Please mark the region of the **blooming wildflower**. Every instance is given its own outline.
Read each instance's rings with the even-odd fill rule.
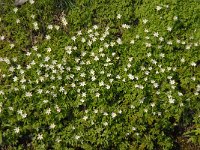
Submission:
[[[27,97],[31,97],[32,95],[32,93],[30,92],[26,92],[25,96]]]
[[[121,19],[121,16],[123,15],[119,14],[117,15],[117,19]]]
[[[27,114],[25,113],[20,115],[23,117],[21,118],[26,118]]]
[[[65,27],[68,23],[64,17],[62,17],[61,20],[62,23]]]
[[[18,10],[19,9],[15,7],[13,10],[15,14]]]
[[[119,37],[116,42],[119,44],[122,44],[122,41]]]
[[[170,33],[172,30],[172,28],[171,27],[167,27],[167,29]]]
[[[17,126],[14,130],[15,133],[19,133],[20,132],[20,128],[18,127]]]
[[[115,118],[116,117],[116,113],[112,112],[111,116],[113,117],[111,118]]]
[[[31,18],[34,19],[35,17],[35,15],[33,14],[31,14]]]
[[[134,44],[136,42],[133,40],[131,40],[130,44]]]
[[[173,18],[174,21],[178,20],[178,18],[179,17],[175,16]]]
[[[100,94],[98,93],[96,93],[96,97],[100,97]]]
[[[33,0],[29,0],[29,1],[30,4],[34,4],[35,1]]]
[[[86,121],[88,118],[87,116],[84,116],[83,119],[84,120]]]
[[[77,135],[75,137],[76,141],[77,140],[81,137]]]
[[[94,24],[93,29],[97,30],[95,29],[98,29],[98,27],[99,26],[95,25]]]
[[[106,122],[104,122],[103,125],[106,126],[109,124]]]
[[[196,65],[195,61],[194,63],[193,61],[190,65],[195,67]]]
[[[52,123],[49,128],[52,129],[54,129],[56,125],[53,123]]]
[[[131,74],[128,74],[129,79],[133,80],[134,78],[135,77]]]
[[[52,114],[51,113],[51,110],[52,109],[48,108],[45,113],[48,115]]]
[[[155,106],[155,103],[152,103],[150,104],[152,108],[153,107]]]
[[[16,19],[16,22],[17,24],[20,23],[20,19]]]
[[[132,127],[132,130],[135,131],[137,129],[134,127]]]
[[[42,140],[43,138],[43,134],[38,134],[37,138],[38,140]]]
[[[156,10],[158,11],[162,9],[162,7],[160,6],[156,6]]]
[[[48,25],[47,28],[51,30],[53,29],[53,25]]]
[[[143,19],[142,21],[145,25],[148,21],[147,19]]]
[[[160,36],[159,35],[158,31],[157,33],[156,31],[153,35],[156,37]]]
[[[85,86],[87,84],[85,82],[81,82],[80,85],[81,86]]]
[[[3,41],[5,38],[5,36],[1,36],[0,39],[1,40]]]
[[[45,38],[45,39],[50,40],[51,38],[51,36],[50,35],[46,35]]]
[[[18,81],[18,77],[15,76],[13,79],[14,82]]]
[[[122,28],[129,29],[130,27],[130,25],[124,24],[122,24]]]

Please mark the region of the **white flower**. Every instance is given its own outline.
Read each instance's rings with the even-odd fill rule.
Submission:
[[[5,36],[1,36],[0,39],[1,40],[3,41],[5,38]]]
[[[106,122],[104,122],[103,125],[106,126],[109,124]]]
[[[151,43],[145,43],[146,47],[151,47]]]
[[[19,9],[15,7],[13,10],[15,14],[18,10]]]
[[[52,114],[51,113],[51,110],[52,109],[48,108],[45,113],[48,115]]]
[[[116,42],[119,44],[122,44],[122,42],[121,38],[118,38]]]
[[[29,0],[29,1],[30,4],[34,4],[35,1],[33,0]]]
[[[16,22],[17,24],[20,23],[20,19],[16,19]]]
[[[175,100],[173,98],[169,98],[169,103],[173,104]]]
[[[42,140],[43,138],[43,134],[38,134],[37,138],[38,140]]]
[[[26,118],[27,114],[25,113],[20,115],[23,117],[21,118]]]
[[[64,17],[62,17],[61,20],[63,25],[66,26],[68,23]]]
[[[50,35],[46,35],[45,37],[48,41],[49,39],[50,41],[51,37]]]
[[[77,140],[81,137],[77,135],[75,137],[76,141]]]
[[[31,18],[34,19],[35,17],[35,15],[33,14],[31,14]]]
[[[135,131],[137,129],[134,127],[132,127],[132,130]]]
[[[96,93],[96,97],[100,97],[100,94],[98,93]]]
[[[49,128],[52,129],[54,129],[56,125],[53,123],[52,123]]]
[[[55,29],[58,30],[60,29],[60,26],[56,25],[54,25]]]
[[[99,26],[95,25],[94,24],[93,29],[97,30],[95,29],[98,29],[98,27]]]
[[[143,19],[142,23],[143,22],[145,24],[149,21],[147,19]]]
[[[129,79],[133,80],[134,78],[135,77],[131,74],[128,74]]]
[[[124,24],[122,24],[122,28],[129,29],[130,27],[130,25]]]
[[[162,9],[162,7],[160,6],[156,6],[156,10],[158,11]]]
[[[111,116],[113,117],[111,118],[115,118],[116,117],[116,113],[112,112]]]
[[[14,130],[15,133],[19,133],[20,132],[20,128],[18,127],[17,126]]]
[[[86,121],[88,118],[87,116],[84,116],[83,119],[84,120]]]
[[[25,96],[27,97],[31,97],[32,95],[32,93],[30,92],[26,92]]]
[[[80,83],[80,86],[85,86],[86,84],[84,81]]]
[[[53,25],[48,25],[47,28],[51,30],[53,29]]]
[[[156,31],[153,35],[156,37],[160,36],[159,35],[158,31],[157,33]]]
[[[175,16],[173,18],[174,21],[178,20],[178,18],[179,17]]]
[[[152,108],[153,107],[155,106],[155,103],[152,103],[150,104]]]
[[[195,64],[197,63],[193,62],[192,61],[191,66],[195,66],[194,67],[197,65]]]
[[[74,36],[70,38],[74,41],[76,40],[76,37]]]
[[[136,42],[133,40],[131,40],[130,44],[134,44]]]
[[[167,27],[167,29],[170,33],[172,31],[172,27]]]
[[[175,84],[175,81],[174,80],[170,80],[170,84],[173,85]]]
[[[121,19],[121,16],[123,15],[119,14],[117,15],[117,19]]]

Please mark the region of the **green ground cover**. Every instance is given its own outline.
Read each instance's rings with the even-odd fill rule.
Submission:
[[[200,105],[199,101],[200,81],[200,1],[196,0],[156,0],[152,1],[148,0],[94,0],[79,0],[68,2],[63,1],[60,5],[57,0],[30,1],[17,8],[11,0],[5,0],[0,3],[1,8],[0,13],[0,149],[78,149],[93,150],[100,149],[104,150],[117,149],[123,150],[130,149],[136,150],[155,149],[161,150],[180,149],[200,149]]]

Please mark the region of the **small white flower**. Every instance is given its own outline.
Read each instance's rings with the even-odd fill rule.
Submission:
[[[116,42],[119,44],[122,44],[122,42],[121,38],[118,38]]]
[[[145,24],[149,21],[147,19],[143,19],[142,23],[143,22]]]
[[[122,15],[120,14],[118,14],[117,17],[117,19],[121,19]]]
[[[43,138],[43,134],[38,134],[37,138],[38,140],[42,140]]]
[[[100,97],[100,94],[98,93],[96,93],[96,97]]]
[[[157,33],[156,31],[153,35],[156,37],[160,36],[159,35],[158,31]]]
[[[32,93],[30,92],[26,92],[25,96],[27,97],[31,97],[32,95]]]
[[[53,123],[52,123],[49,128],[52,129],[54,129],[56,125]]]
[[[194,67],[197,65],[195,64],[197,63],[193,62],[192,61],[191,66],[195,66]]]
[[[20,23],[20,19],[16,19],[16,22],[17,24]]]
[[[48,41],[49,39],[50,41],[51,37],[50,35],[46,35],[45,37]]]
[[[56,25],[54,26],[56,30],[59,30],[60,28],[60,26]]]
[[[170,33],[172,31],[172,27],[167,27],[167,29]]]
[[[106,122],[104,122],[103,125],[106,126],[109,124]]]
[[[19,9],[15,7],[13,10],[15,14],[18,10]]]
[[[178,20],[178,18],[179,17],[175,16],[173,18],[174,21]]]
[[[81,137],[77,135],[75,137],[76,141],[77,140]]]
[[[14,130],[15,133],[19,133],[20,132],[20,128],[18,127],[17,126]]]
[[[156,10],[158,11],[162,9],[162,7],[160,6],[156,6]]]
[[[35,1],[33,0],[29,0],[29,1],[30,4],[34,4]]]
[[[48,115],[52,114],[51,113],[51,110],[52,109],[48,108],[45,113]]]
[[[115,118],[116,117],[116,113],[112,112],[111,116],[113,117],[111,118]]]
[[[134,127],[132,127],[132,130],[135,131],[137,129]]]
[[[53,29],[53,25],[48,25],[47,28],[51,30]]]

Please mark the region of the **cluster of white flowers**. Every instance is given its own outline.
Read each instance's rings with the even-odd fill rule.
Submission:
[[[64,45],[60,52],[64,55],[60,58],[55,55],[56,48],[51,46],[43,47],[35,44],[24,56],[27,60],[25,64],[21,63],[19,58],[0,58],[0,62],[8,65],[8,70],[0,74],[0,78],[11,80],[10,82],[12,87],[4,90],[0,90],[0,96],[4,96],[5,99],[9,99],[9,93],[18,94],[24,103],[24,107],[11,105],[8,107],[8,111],[16,111],[18,116],[20,115],[22,119],[28,119],[30,113],[24,108],[27,105],[31,105],[31,107],[38,107],[37,112],[44,118],[56,117],[59,113],[64,115],[70,104],[74,107],[84,106],[78,117],[84,123],[90,122],[92,125],[96,122],[95,117],[100,116],[105,119],[101,123],[105,128],[111,124],[109,119],[114,120],[119,118],[127,111],[122,107],[118,106],[117,110],[113,108],[112,109],[104,108],[104,110],[96,107],[91,113],[87,110],[83,114],[83,110],[90,104],[96,103],[99,104],[111,94],[117,95],[116,90],[120,86],[124,87],[123,92],[141,92],[148,91],[152,97],[162,95],[162,98],[167,100],[166,104],[173,105],[177,103],[181,106],[184,106],[184,102],[177,100],[185,94],[178,88],[178,81],[176,76],[177,70],[181,69],[180,64],[184,66],[189,66],[191,70],[198,66],[196,61],[183,57],[175,63],[171,63],[170,55],[163,50],[162,44],[172,47],[174,43],[186,45],[185,49],[189,50],[194,46],[198,46],[199,42],[192,43],[188,43],[183,40],[169,40],[164,38],[164,35],[158,31],[150,31],[147,26],[150,21],[144,18],[142,21],[144,28],[144,36],[137,35],[125,41],[122,36],[108,41],[111,29],[107,26],[102,32],[97,24],[85,31],[79,31],[68,39],[72,43]],[[135,108],[144,105],[142,112],[160,116],[164,115],[161,111],[154,112],[158,102],[153,101],[146,104],[149,98],[144,98],[137,101],[133,98],[130,98],[130,111],[135,111]],[[55,130],[60,122],[52,121],[47,123],[50,130]],[[47,30],[60,29],[59,25],[48,24]],[[139,42],[144,47],[144,51],[140,53],[136,46]],[[199,83],[195,88],[194,96],[199,95],[200,89]],[[123,23],[120,27],[124,30],[131,28],[131,26]],[[13,131],[19,134],[23,127],[16,126]],[[62,16],[61,21],[64,27],[68,24],[66,18]],[[39,30],[38,22],[32,22],[34,30]],[[3,103],[8,103],[5,101],[0,103],[0,114],[7,108],[2,107]],[[36,139],[41,140],[45,137],[42,133],[38,133]],[[129,50],[123,47],[127,44],[130,44],[130,53],[124,52]],[[83,136],[75,133],[74,137],[77,141]],[[44,37],[51,42],[52,33]],[[132,131],[139,137],[136,127],[132,127]],[[173,27],[170,26],[165,29],[169,32],[173,32]],[[163,6],[156,6],[157,11],[163,10]],[[197,77],[193,74],[191,81],[195,82]],[[160,42],[162,45],[156,45],[152,41]],[[116,19],[121,19],[122,15],[118,14]],[[2,35],[0,38],[2,41],[6,38]],[[34,0],[30,0],[30,4],[34,4]],[[12,10],[17,13],[18,9],[16,8]],[[152,49],[156,49],[157,53],[152,52]],[[114,101],[116,98],[113,96],[110,98]],[[179,18],[175,15],[174,21]],[[104,102],[109,104],[110,99]],[[18,19],[16,23],[20,23],[20,19]],[[62,141],[58,137],[57,142]],[[31,18],[36,18],[32,14]],[[109,107],[106,103],[104,107]],[[14,44],[9,46],[13,48]],[[135,51],[132,53],[131,48]],[[153,110],[151,113],[149,109]]]

